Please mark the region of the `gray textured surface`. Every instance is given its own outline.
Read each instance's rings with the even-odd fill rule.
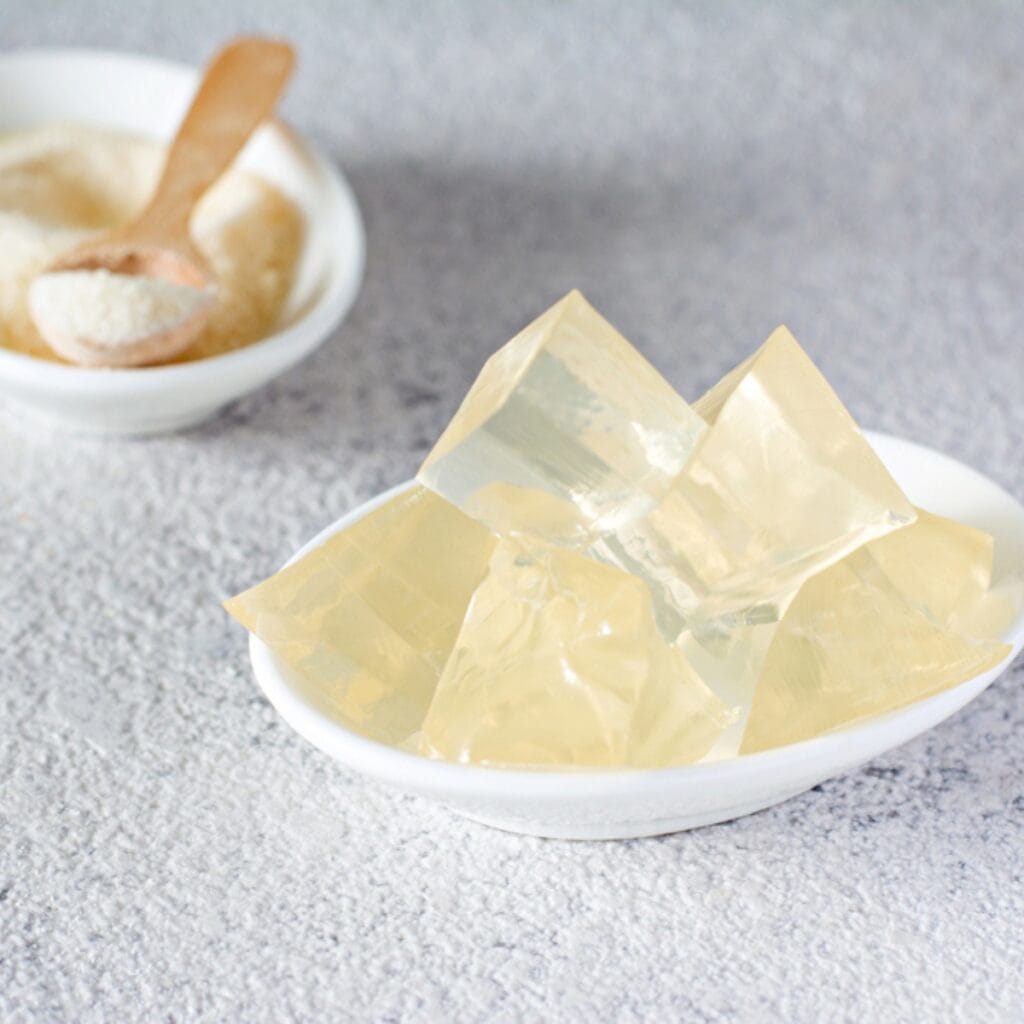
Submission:
[[[194,60],[241,27],[278,31],[297,40],[304,60],[286,109],[348,169],[368,216],[370,274],[350,322],[317,357],[199,431],[140,444],[67,440],[0,413],[0,1012],[2,1020],[743,1021],[1012,1021],[1022,1019],[1024,781],[1022,665],[945,726],[868,767],[777,808],[736,823],[654,841],[580,846],[504,836],[363,783],[294,737],[255,691],[240,634],[217,608],[219,599],[258,578],[338,513],[411,472],[486,353],[571,285],[578,285],[691,396],[785,320],[802,339],[863,423],[944,448],[1024,496],[1024,259],[1023,8],[971,6],[458,6],[4,3],[0,10],[2,45],[68,43],[142,49]]]

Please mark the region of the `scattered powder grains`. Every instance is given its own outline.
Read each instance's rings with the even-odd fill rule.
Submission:
[[[38,333],[30,315],[28,294],[31,281],[56,258],[90,237],[126,223],[143,208],[162,168],[164,147],[158,143],[87,126],[61,125],[0,136],[0,345],[40,358],[61,361]],[[216,278],[217,292],[205,327],[194,344],[173,362],[189,361],[223,353],[256,341],[275,330],[290,289],[303,235],[302,217],[292,203],[275,188],[244,171],[230,170],[201,201],[192,219],[192,237]],[[114,288],[125,285],[89,275],[92,281],[67,280],[75,275],[62,274],[48,287],[94,291],[100,302],[73,314],[93,320],[102,308],[110,312],[109,331],[127,326],[113,318]],[[167,286],[134,298],[157,316],[183,311],[179,304],[206,300],[204,296]],[[136,290],[146,284],[127,285]]]

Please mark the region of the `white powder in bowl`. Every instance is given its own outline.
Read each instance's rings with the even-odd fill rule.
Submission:
[[[145,206],[159,175],[166,149],[158,143],[91,126],[64,124],[0,134],[0,346],[43,360],[62,359],[40,335],[28,306],[32,280],[61,256],[87,240],[126,224]],[[303,242],[304,218],[292,202],[272,185],[243,170],[230,169],[201,200],[190,222],[192,238],[216,282],[216,293],[209,305],[204,326],[188,349],[170,360],[177,363],[218,355],[258,341],[279,328]]]
[[[46,338],[52,339],[58,351],[63,351],[57,339],[81,339],[94,347],[115,350],[145,337],[173,329],[190,320],[214,299],[212,292],[151,277],[125,275],[98,269],[53,272],[41,275],[34,280],[29,291],[29,302],[32,316]]]

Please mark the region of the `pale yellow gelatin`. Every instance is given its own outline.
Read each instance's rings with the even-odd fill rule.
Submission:
[[[595,554],[649,579],[664,629],[718,636],[745,625],[757,626],[779,620],[802,582],[868,541],[914,521],[914,510],[823,377],[786,328],[778,328],[756,354],[735,369],[694,405],[709,424],[688,462],[656,507],[645,517],[594,545]]]
[[[262,583],[225,603],[228,611],[249,630],[263,640],[332,711],[362,734],[387,743],[401,743],[419,728],[455,640],[473,590],[484,576],[495,539],[486,529],[425,489],[417,487],[396,497]]]
[[[418,475],[421,482],[502,534],[526,533],[543,541],[577,547],[648,582],[664,637],[675,641],[691,624],[731,616],[735,623],[777,620],[802,581],[865,542],[913,520],[912,509],[819,372],[784,328],[691,409],[620,335],[574,291],[492,357]]]
[[[671,765],[702,758],[731,719],[728,712],[690,668],[678,650],[664,641],[654,622],[649,592],[639,579],[567,549],[521,539],[504,539],[495,547],[486,578],[477,589],[423,727],[420,749],[426,755],[460,762],[498,765],[586,767]]]
[[[748,753],[803,740],[929,696],[990,669],[1007,657],[1012,648],[996,641],[1015,610],[1010,600],[996,601],[991,593],[992,538],[983,532],[920,510],[917,522],[869,544],[804,584],[777,630],[758,683],[741,751]],[[965,622],[971,626],[966,636],[960,629]]]
[[[707,621],[723,613],[745,613],[762,622],[769,608],[777,617],[802,582],[865,543],[915,521],[914,510],[821,373],[785,327],[778,328],[752,357],[731,372],[694,405],[711,426],[679,480],[651,518],[656,528],[694,569],[701,582],[699,620]]]
[[[228,603],[229,610],[276,651],[343,721],[373,738],[457,762],[540,767],[660,766],[727,757],[798,741],[935,693],[997,665],[1010,650],[996,641],[1022,602],[1009,585],[992,589],[992,539],[982,532],[911,507],[825,380],[784,327],[691,407],[574,291],[492,357],[418,475],[423,486],[394,499],[269,580]]]
[[[725,704],[740,711],[735,726],[715,750],[715,757],[734,755],[774,626],[805,579],[833,564],[860,545],[912,521],[915,513],[824,378],[785,328],[778,329],[760,349],[690,408],[622,337],[574,291],[492,356],[419,474],[420,481],[503,535],[520,535],[581,550],[644,581],[651,592],[656,619],[664,639],[677,643],[690,672],[697,672]]]
[[[992,585],[994,542],[991,535],[979,529],[918,509],[918,519],[913,529],[900,530],[872,543],[871,553],[896,587],[911,605],[920,609],[932,622],[950,627],[970,639],[991,640],[1001,637],[1021,606],[1021,582],[1019,577],[1008,577]]]
[[[461,406],[420,469],[419,481],[501,534],[527,530],[540,540],[580,547],[620,524],[648,513],[689,458],[696,440],[706,429],[703,421],[626,339],[591,307],[579,292],[574,290],[496,352],[486,363]]]
[[[694,404],[709,425],[688,462],[660,503],[645,517],[592,546],[592,552],[644,578],[653,591],[663,633],[675,636],[688,662],[725,703],[740,710],[737,723],[714,748],[713,758],[735,755],[776,625],[805,580],[828,568],[865,543],[913,522],[916,513],[829,385],[787,329],[780,326],[758,350]]]

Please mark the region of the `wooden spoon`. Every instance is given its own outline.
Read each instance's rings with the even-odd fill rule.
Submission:
[[[226,45],[209,64],[191,105],[171,145],[156,191],[144,211],[130,224],[88,242],[59,259],[43,273],[104,270],[119,275],[148,277],[212,292],[214,277],[191,241],[188,222],[195,204],[231,163],[255,129],[271,112],[294,66],[294,49],[285,43],[261,38],[243,38]],[[187,348],[205,325],[210,302],[203,302],[182,320],[154,332],[114,343],[68,333],[40,302],[31,301],[36,327],[55,351],[73,362],[95,366],[137,366],[165,361]]]

